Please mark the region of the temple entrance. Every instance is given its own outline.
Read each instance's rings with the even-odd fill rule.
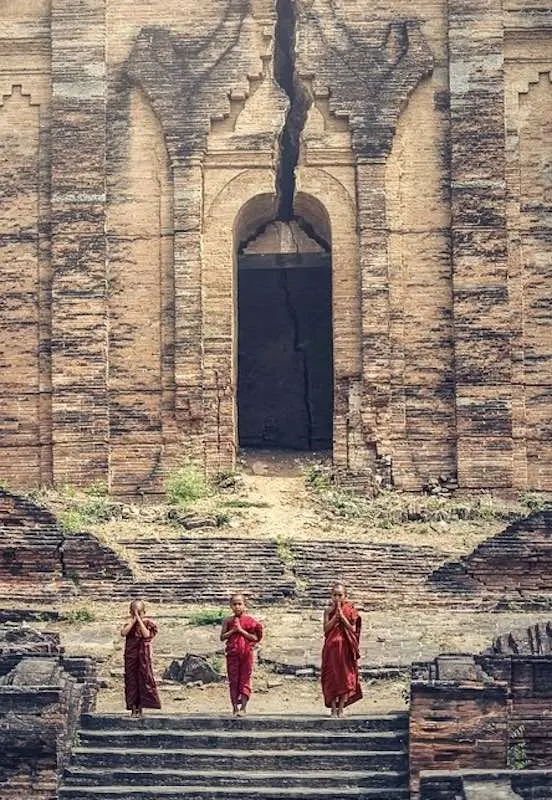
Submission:
[[[238,257],[238,417],[239,443],[242,447],[290,449],[304,451],[329,450],[332,446],[333,412],[333,375],[331,257],[323,239],[312,237],[294,222],[270,222],[251,240],[242,243]]]

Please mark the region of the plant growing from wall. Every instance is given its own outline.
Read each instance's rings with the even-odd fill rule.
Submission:
[[[507,764],[510,769],[517,770],[528,769],[528,761],[526,749],[525,734],[525,728],[522,724],[510,730],[509,735],[509,740],[507,756]]]

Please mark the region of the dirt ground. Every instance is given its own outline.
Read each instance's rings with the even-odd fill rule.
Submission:
[[[318,539],[396,543],[429,547],[459,555],[469,553],[478,543],[504,529],[509,514],[529,512],[528,499],[500,499],[484,495],[470,499],[414,497],[391,492],[372,508],[347,497],[313,489],[307,477],[308,469],[324,467],[328,456],[316,453],[309,457],[259,452],[247,455],[231,487],[213,489],[186,509],[196,514],[222,515],[225,524],[193,532],[197,536],[235,536],[284,540]],[[431,659],[440,653],[476,653],[489,646],[496,635],[546,619],[546,614],[506,610],[500,613],[441,608],[391,608],[363,613],[362,667],[389,676],[389,667],[400,671],[400,677],[369,678],[365,683],[365,696],[354,712],[369,713],[405,709],[408,696],[408,670],[412,662]],[[266,633],[255,678],[256,689],[251,712],[272,713],[281,711],[317,713],[323,707],[318,680],[278,674],[271,665],[274,661],[292,671],[319,665],[322,639],[322,609],[286,606],[249,609],[264,622]],[[224,658],[217,625],[199,625],[194,620],[198,605],[154,605],[147,611],[158,622],[160,631],[155,644],[155,663],[165,710],[177,712],[221,711],[229,706],[225,682],[205,686],[185,687],[161,680],[164,671],[173,659],[192,653],[205,656],[224,673]],[[97,708],[106,712],[123,710],[122,643],[118,631],[126,614],[126,606],[95,602],[91,599],[55,607],[67,618],[62,622],[33,625],[58,632],[68,655],[92,655],[100,662],[102,685]],[[168,507],[152,504],[144,516],[142,507],[130,507],[132,519],[88,520],[87,528],[125,557],[124,539],[162,539],[190,534],[181,527],[159,521]],[[58,512],[66,509],[75,510],[91,496],[71,490],[41,498]],[[423,514],[407,514],[402,513],[413,504]],[[396,513],[403,514],[401,524],[394,523]],[[100,506],[110,498],[99,498]]]
[[[434,609],[427,613],[422,610],[399,609],[392,612],[376,611],[363,613],[362,656],[361,667],[386,675],[390,668],[403,669],[402,674],[392,679],[370,677],[364,681],[364,699],[354,707],[355,713],[381,713],[405,709],[408,695],[408,669],[412,661],[428,660],[443,652],[469,653],[478,652],[489,646],[496,635],[546,619],[543,614],[521,612],[483,613]],[[266,633],[255,675],[255,695],[251,705],[251,713],[318,713],[323,707],[318,679],[288,676],[274,672],[273,662],[292,671],[320,665],[322,609],[270,608],[250,608],[264,624]],[[153,605],[147,611],[159,624],[159,634],[154,644],[155,663],[164,709],[170,712],[210,712],[226,710],[228,705],[227,687],[224,683],[202,686],[187,687],[162,680],[163,672],[173,659],[192,653],[205,656],[224,678],[224,659],[219,625],[194,625],[194,616],[202,609],[197,606]],[[91,655],[99,661],[102,686],[98,699],[98,710],[114,712],[123,711],[123,642],[118,632],[126,613],[126,608],[118,604],[89,603],[58,606],[53,609],[69,616],[65,621],[33,623],[32,627],[58,632],[67,655]]]

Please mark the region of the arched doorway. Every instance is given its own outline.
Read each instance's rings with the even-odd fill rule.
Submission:
[[[272,199],[264,195],[253,199],[242,209],[237,232],[237,401],[239,446],[249,448],[273,448],[303,451],[326,451],[332,449],[333,431],[333,376],[332,287],[329,225],[325,211],[315,199],[308,196],[298,203],[304,214],[290,222],[273,221],[270,212]]]

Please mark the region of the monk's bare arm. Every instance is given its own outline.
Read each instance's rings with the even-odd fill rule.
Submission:
[[[121,637],[125,638],[128,634],[134,625],[135,623],[135,618],[132,618],[122,626],[121,629],[120,633]]]
[[[258,643],[258,637],[254,634],[250,633],[242,628],[239,619],[238,619],[234,630],[238,633],[242,635],[246,640],[254,643]]]
[[[230,628],[229,630],[229,625],[233,618],[231,617],[224,620],[223,625],[221,630],[220,639],[221,641],[225,641],[237,632],[236,628]]]
[[[342,622],[345,628],[351,632],[356,632],[356,628],[355,627],[347,618],[343,613],[342,609],[340,607],[339,614],[339,618]]]
[[[335,609],[326,609],[324,613],[324,619],[323,626],[324,634],[329,633],[337,624],[339,620],[339,613],[336,612]]]
[[[259,641],[256,635],[248,632],[243,629],[239,629],[238,632],[242,634],[247,640],[251,642],[258,643]]]
[[[136,618],[136,622],[137,622],[141,632],[143,638],[148,639],[151,637],[151,633],[147,626],[144,623],[144,622],[141,617],[137,615]]]

